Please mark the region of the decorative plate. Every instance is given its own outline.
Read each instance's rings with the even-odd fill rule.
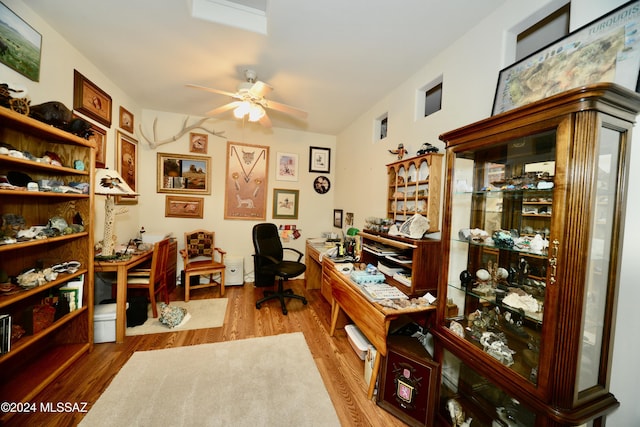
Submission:
[[[327,193],[330,189],[331,184],[329,179],[325,176],[318,176],[314,181],[314,189],[317,193],[322,194],[323,194]]]

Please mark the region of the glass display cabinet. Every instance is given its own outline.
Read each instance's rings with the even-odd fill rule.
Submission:
[[[600,84],[572,90],[440,135],[447,148],[447,176],[443,228],[444,265],[438,291],[438,313],[434,333],[437,344],[436,357],[443,367],[437,420],[444,425],[465,425],[467,418],[473,418],[472,426],[503,426],[520,425],[543,426],[597,424],[619,404],[608,388],[621,248],[631,129],[640,108],[640,95],[612,84]]]

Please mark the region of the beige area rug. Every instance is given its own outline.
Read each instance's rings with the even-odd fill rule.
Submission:
[[[126,328],[126,335],[131,336],[199,329],[220,327],[223,325],[228,301],[226,298],[213,298],[215,299],[196,300],[192,300],[188,302],[180,301],[171,301],[170,305],[182,307],[186,308],[188,314],[183,322],[174,328],[170,328],[160,323],[158,319],[152,317],[151,309],[149,306],[148,319],[144,324],[138,326]]]
[[[79,425],[86,427],[101,426],[252,426],[340,426],[337,416],[302,332],[265,337],[148,351],[136,352],[122,368]]]

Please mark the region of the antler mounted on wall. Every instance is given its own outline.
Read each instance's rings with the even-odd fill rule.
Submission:
[[[208,130],[202,126],[206,121],[212,119],[211,117],[206,117],[199,120],[190,126],[186,126],[190,116],[186,116],[182,129],[182,130],[172,137],[162,140],[157,140],[157,116],[154,120],[153,125],[153,140],[148,138],[144,133],[142,125],[139,126],[140,134],[149,144],[152,149],[154,149],[161,145],[176,141],[178,139],[187,133],[196,129],[200,129],[219,137],[227,139],[221,135],[225,132],[215,132],[215,130]]]

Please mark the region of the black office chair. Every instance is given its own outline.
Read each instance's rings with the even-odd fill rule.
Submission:
[[[294,298],[302,301],[306,306],[307,302],[305,297],[294,294],[291,289],[283,289],[284,281],[296,277],[305,272],[306,268],[305,264],[300,262],[303,253],[293,248],[283,248],[276,225],[271,223],[263,223],[254,225],[252,235],[255,252],[254,259],[255,275],[265,277],[277,277],[278,281],[277,290],[273,291],[268,290],[264,292],[264,297],[256,302],[256,308],[260,309],[263,302],[273,299],[279,299],[283,314],[287,315],[287,310],[285,302],[285,298]],[[297,261],[292,261],[284,260],[284,250],[292,251],[298,254]]]

